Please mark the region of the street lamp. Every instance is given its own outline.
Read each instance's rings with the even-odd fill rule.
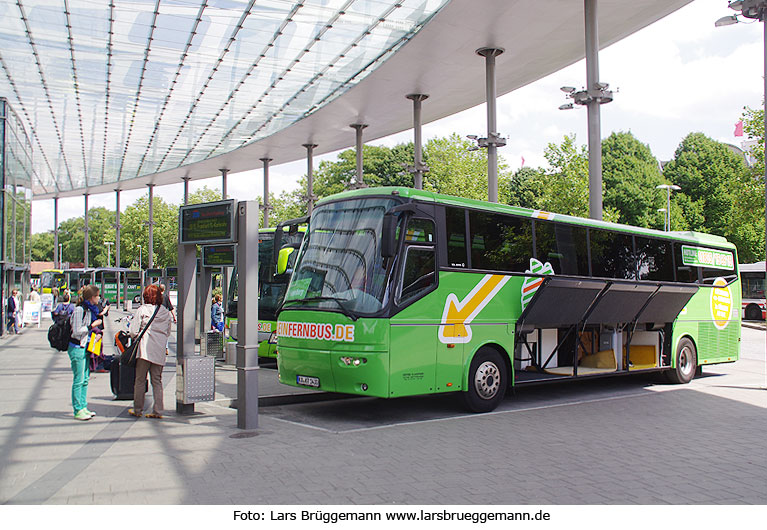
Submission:
[[[142,256],[141,251],[142,253],[142,248],[140,244],[137,244],[137,246],[139,250],[139,269],[143,268],[142,267]]]
[[[667,209],[665,208],[660,208],[656,210],[664,214],[663,220],[664,218],[664,231],[668,231],[666,229],[666,215]]]
[[[108,257],[107,261],[106,266],[109,267],[111,262],[111,246],[115,243],[110,241],[106,241],[103,243],[107,246],[108,252]]]
[[[764,112],[764,139],[767,140],[767,0],[736,0],[728,3],[728,7],[739,13],[737,14],[723,17],[716,21],[715,26],[720,27],[735,24],[740,22],[739,16],[763,22],[764,60],[763,72],[764,86],[763,98]],[[767,255],[767,156],[765,156],[765,251]],[[765,273],[767,276],[767,259],[765,259]]]
[[[681,190],[681,187],[671,184],[656,185],[656,189],[667,189],[667,200],[666,217],[667,221],[665,227],[665,231],[670,231],[671,227],[671,220],[670,195],[672,190],[677,191]]]

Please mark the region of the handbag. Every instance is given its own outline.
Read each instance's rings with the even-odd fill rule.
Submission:
[[[137,361],[138,349],[141,340],[144,334],[151,324],[159,310],[160,306],[157,306],[152,316],[145,327],[141,331],[135,340],[131,341],[131,343],[122,353],[120,359],[120,363],[127,366],[134,367]]]
[[[102,352],[102,335],[97,333],[91,333],[86,349],[87,352],[95,356],[100,356]]]

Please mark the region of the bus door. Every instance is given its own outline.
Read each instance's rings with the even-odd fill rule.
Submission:
[[[437,358],[438,334],[442,315],[435,302],[428,296],[437,286],[436,231],[431,209],[418,204],[418,210],[408,218],[400,249],[401,263],[395,277],[393,293],[395,306],[399,312],[391,319],[390,340],[390,396],[397,396],[436,392],[446,388],[437,389],[437,373],[442,361],[447,361],[444,366],[451,366],[453,361]],[[450,350],[450,357],[462,357],[462,347]],[[385,276],[377,279],[373,274],[373,281],[385,281]]]

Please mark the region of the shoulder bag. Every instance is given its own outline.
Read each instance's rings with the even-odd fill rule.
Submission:
[[[154,319],[159,310],[160,306],[157,306],[152,316],[145,327],[141,331],[135,340],[132,340],[130,345],[122,353],[120,359],[121,364],[124,365],[133,367],[136,365],[139,345],[142,338]]]

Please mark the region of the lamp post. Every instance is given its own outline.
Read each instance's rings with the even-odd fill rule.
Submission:
[[[59,267],[62,268],[63,256],[62,254],[63,250],[63,244],[61,243],[59,243],[58,248],[59,246],[59,251],[58,255],[59,259]]]
[[[142,248],[140,244],[137,244],[137,246],[139,250],[139,269],[143,268],[142,267]]]
[[[764,60],[763,70],[764,88],[763,97],[764,111],[764,136],[763,140],[767,140],[767,0],[736,0],[728,3],[728,7],[739,13],[739,14],[722,17],[714,23],[716,27],[728,26],[740,22],[739,16],[759,21],[763,23],[763,32]],[[767,156],[765,156],[765,251],[767,255]],[[767,279],[767,259],[765,259],[765,273]]]
[[[665,208],[660,208],[656,210],[664,214],[664,231],[667,231],[666,226],[666,215],[667,209]]]
[[[666,217],[667,221],[665,227],[665,231],[670,231],[671,227],[671,218],[670,197],[671,191],[677,191],[681,190],[681,187],[671,184],[656,185],[656,189],[667,189],[667,200]]]
[[[106,264],[107,267],[109,267],[111,262],[111,246],[115,243],[110,241],[106,241],[103,243],[107,246],[108,252],[108,258]]]

